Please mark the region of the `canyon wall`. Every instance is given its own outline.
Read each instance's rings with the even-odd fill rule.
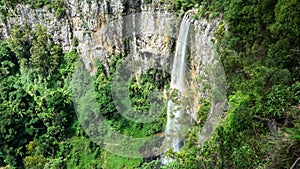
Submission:
[[[48,33],[52,36],[53,40],[61,45],[64,51],[70,51],[73,47],[72,41],[75,39],[79,42],[77,48],[87,68],[90,72],[94,72],[95,68],[93,66],[96,58],[99,58],[107,68],[111,56],[118,53],[125,53],[129,54],[145,63],[149,62],[152,58],[159,59],[160,64],[170,68],[174,54],[174,48],[178,34],[181,19],[180,14],[174,14],[171,3],[154,0],[150,3],[144,2],[144,0],[139,1],[133,0],[107,0],[103,1],[87,0],[65,0],[65,5],[66,11],[63,17],[57,18],[54,11],[45,7],[40,9],[34,9],[25,4],[18,4],[15,9],[9,10],[12,16],[7,19],[6,23],[2,22],[0,25],[0,34],[3,40],[9,38],[11,31],[16,24],[23,25],[27,23],[33,27],[38,23],[47,28]],[[188,83],[194,97],[189,111],[195,121],[197,121],[197,111],[200,105],[199,98],[203,97],[207,99],[212,99],[210,94],[211,88],[204,86],[212,86],[216,79],[212,77],[213,70],[216,66],[216,57],[212,41],[214,32],[220,22],[219,19],[213,19],[201,18],[194,21],[190,31],[190,39],[188,44],[189,60],[188,65],[190,81]]]

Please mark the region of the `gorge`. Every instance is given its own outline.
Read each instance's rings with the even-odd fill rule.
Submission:
[[[222,1],[214,0],[204,1],[186,0],[1,0],[0,6],[0,168],[65,169],[101,168],[105,169],[158,168],[165,169],[234,168],[286,168],[295,169],[300,167],[299,121],[300,117],[299,46],[300,4],[297,0],[277,1],[266,0],[254,1],[226,0]]]

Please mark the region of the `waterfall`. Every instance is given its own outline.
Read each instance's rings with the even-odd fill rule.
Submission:
[[[180,133],[182,125],[181,126],[182,121],[180,121],[184,112],[184,106],[182,105],[180,100],[185,92],[185,85],[184,81],[185,79],[186,65],[185,61],[186,57],[185,56],[186,52],[189,29],[191,22],[189,16],[185,15],[181,23],[180,30],[176,46],[175,56],[174,58],[171,77],[171,82],[170,86],[171,90],[171,97],[168,102],[167,117],[167,122],[166,129],[165,133],[168,144],[172,146],[174,152],[178,152],[182,145],[182,138]],[[172,96],[179,94],[179,99]]]

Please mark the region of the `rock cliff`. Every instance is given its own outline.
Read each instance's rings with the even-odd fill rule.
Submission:
[[[174,53],[174,48],[179,30],[180,18],[171,11],[172,5],[166,1],[162,2],[158,0],[154,0],[150,3],[145,0],[65,0],[65,15],[59,18],[55,15],[54,11],[45,7],[38,9],[34,9],[25,4],[18,4],[15,9],[9,10],[11,14],[7,21],[0,24],[0,31],[2,39],[8,38],[13,27],[17,24],[23,25],[28,22],[33,28],[38,23],[46,27],[48,32],[56,42],[60,44],[64,51],[70,51],[73,47],[72,40],[77,39],[79,43],[77,48],[80,52],[87,69],[91,72],[95,70],[93,66],[96,57],[103,61],[105,66],[109,59],[113,54],[125,52],[129,53],[135,58],[140,58],[142,62],[146,63],[156,57],[160,58],[160,64],[169,67]],[[214,69],[218,68],[212,41],[214,32],[218,25],[219,21],[218,19],[207,20],[205,17],[199,20],[195,20],[190,31],[190,43],[188,44],[189,60],[190,79],[189,84],[195,94],[190,114],[197,120],[196,113],[200,104],[198,103],[199,97],[204,97],[211,100],[210,92],[211,88],[204,88],[205,85],[213,86],[218,75],[213,75]],[[203,79],[198,82],[197,79]],[[128,43],[126,48],[125,43]]]

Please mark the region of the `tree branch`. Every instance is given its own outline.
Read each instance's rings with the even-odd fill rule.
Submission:
[[[296,165],[297,163],[300,159],[299,157],[293,164],[290,169],[293,169]]]

